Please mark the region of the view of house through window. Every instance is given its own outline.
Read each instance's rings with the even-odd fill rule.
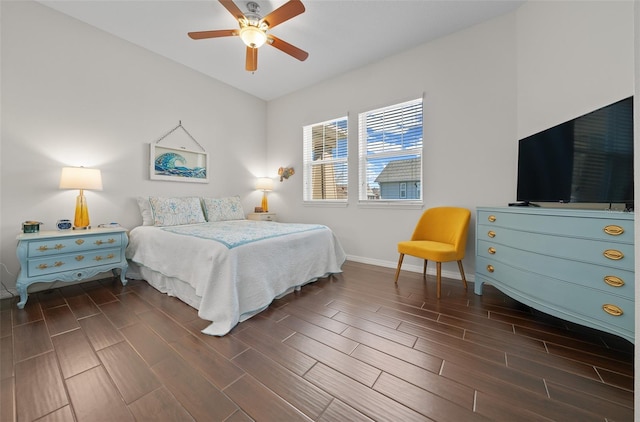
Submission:
[[[303,146],[304,184],[303,193],[305,201],[324,200],[347,200],[348,170],[347,156],[348,152],[347,143],[347,116],[337,119],[303,127],[304,148]]]
[[[359,114],[359,200],[421,200],[423,128],[423,103],[421,98],[403,103]]]

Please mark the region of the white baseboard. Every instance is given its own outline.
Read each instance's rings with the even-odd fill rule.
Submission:
[[[397,262],[386,261],[351,255],[347,255],[347,260],[367,264],[393,269],[397,268]],[[457,280],[461,280],[460,274],[457,268],[457,264],[455,264],[455,270],[453,271],[442,268],[442,277]],[[422,274],[423,269],[422,265],[415,265],[403,263],[402,267],[402,271],[408,271]],[[436,269],[434,264],[432,264],[427,266],[427,274],[430,275],[436,276]],[[465,267],[465,276],[468,282],[475,282],[475,277],[474,273],[468,273]]]

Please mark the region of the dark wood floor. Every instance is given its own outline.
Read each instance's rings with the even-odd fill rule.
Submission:
[[[230,334],[222,338],[206,336],[198,332],[206,325],[192,308],[149,287],[145,282],[132,281],[124,288],[113,278],[33,294],[23,311],[15,307],[16,299],[1,302],[0,421],[116,421],[137,420],[170,421],[354,421],[369,420],[408,421],[419,420],[452,421],[498,420],[503,421],[633,421],[633,345],[620,338],[587,329],[533,311],[486,285],[484,297],[474,296],[472,283],[466,292],[459,281],[444,280],[442,300],[435,300],[435,281],[429,276],[426,285],[420,274],[403,272],[396,289],[391,269],[346,262],[343,274],[319,281],[277,301],[265,312],[237,326]]]

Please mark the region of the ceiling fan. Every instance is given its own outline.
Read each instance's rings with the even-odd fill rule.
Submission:
[[[239,36],[246,45],[246,62],[245,67],[247,71],[257,71],[257,58],[258,48],[266,43],[303,62],[308,56],[307,52],[284,41],[267,32],[267,31],[284,22],[304,12],[305,8],[300,0],[291,0],[262,18],[259,13],[259,5],[252,1],[247,3],[248,13],[244,14],[232,0],[218,0],[238,21],[240,29],[216,30],[193,32],[188,33],[189,37],[195,40],[231,36]]]

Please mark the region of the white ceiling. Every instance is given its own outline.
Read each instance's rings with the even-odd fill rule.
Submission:
[[[234,17],[216,0],[178,1],[154,0],[94,0],[56,1],[42,0],[41,3],[149,50],[180,63],[265,100],[270,100],[389,56],[513,10],[520,6],[524,0],[303,0],[306,12],[276,26],[270,33],[310,53],[309,58],[301,62],[268,45],[259,48],[258,69],[255,73],[244,71],[245,47],[238,36],[203,40],[191,40],[186,32],[219,29],[237,29],[238,25]],[[258,1],[262,17],[281,6],[286,0]],[[243,12],[247,11],[246,0],[236,0],[236,4]]]

